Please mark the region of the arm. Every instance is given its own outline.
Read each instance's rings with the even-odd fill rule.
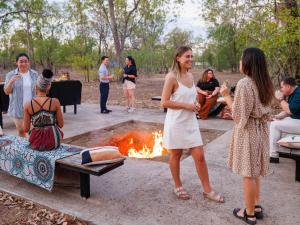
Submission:
[[[11,93],[12,93],[13,89],[13,85],[15,81],[20,79],[21,77],[21,75],[14,75],[11,77],[12,76],[7,76],[5,81],[4,92],[7,96],[8,95]]]
[[[290,115],[293,113],[290,111],[290,110],[288,102],[284,101],[286,100],[281,100],[280,103],[280,105],[283,111]]]
[[[163,89],[161,101],[161,105],[163,108],[180,109],[184,109],[197,112],[199,107],[198,105],[185,103],[172,101],[170,99],[173,91],[177,84],[177,82],[173,74],[168,74],[166,77]]]
[[[30,130],[31,122],[31,116],[29,112],[30,104],[30,102],[27,102],[24,107],[24,111],[23,126],[24,131],[27,132]]]
[[[216,87],[212,94],[212,96],[214,96],[218,95],[219,91],[220,91],[220,87]]]
[[[134,75],[132,75],[124,74],[124,77],[126,77],[134,79],[137,77]]]
[[[61,129],[64,125],[64,122],[63,115],[61,110],[61,106],[59,100],[55,98],[53,98],[53,102],[55,106],[56,112],[56,120],[57,124]]]
[[[196,87],[197,93],[207,96],[208,95],[206,91],[204,91],[198,87]]]

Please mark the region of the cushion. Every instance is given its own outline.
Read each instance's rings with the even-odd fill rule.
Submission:
[[[98,147],[85,149],[82,151],[81,150],[81,155],[83,155],[83,153],[88,151],[90,155],[92,162],[98,162],[102,161],[109,162],[111,159],[113,163],[114,161],[115,163],[115,159],[118,159],[123,158],[122,154],[119,152],[118,147],[112,146],[100,146],[102,147]]]
[[[288,135],[284,137],[277,142],[279,145],[285,147],[295,149],[300,149],[300,135]]]

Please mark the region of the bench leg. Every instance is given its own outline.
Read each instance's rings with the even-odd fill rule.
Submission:
[[[167,112],[167,108],[164,108],[164,112],[166,113]]]
[[[295,160],[296,164],[295,179],[296,181],[300,182],[300,158],[296,158]]]
[[[90,176],[89,174],[81,173],[80,174],[80,191],[81,197],[87,198],[86,199],[90,197]]]
[[[66,113],[66,106],[63,106],[63,113]]]

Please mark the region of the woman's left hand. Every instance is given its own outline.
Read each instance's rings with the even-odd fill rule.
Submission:
[[[222,85],[220,90],[220,94],[224,97],[230,95],[230,93],[228,87],[226,85]]]

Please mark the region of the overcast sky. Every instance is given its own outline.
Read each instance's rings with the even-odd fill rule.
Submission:
[[[165,32],[166,33],[173,29],[173,28],[178,27],[184,30],[192,31],[194,36],[195,37],[202,36],[204,39],[206,36],[206,31],[207,27],[206,23],[202,20],[199,14],[200,14],[201,10],[200,8],[201,0],[185,0],[185,2],[183,6],[178,9],[177,10],[179,14],[179,16],[176,21],[167,24]],[[49,0],[47,1],[54,2],[65,2],[68,0]],[[172,15],[169,15],[170,20],[172,17]]]

